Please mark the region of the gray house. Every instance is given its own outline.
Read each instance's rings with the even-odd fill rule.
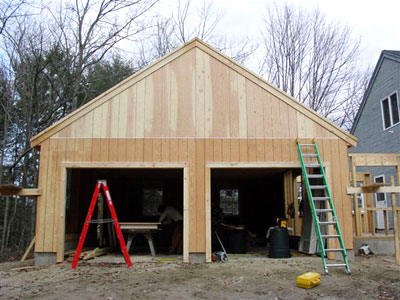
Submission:
[[[358,139],[358,147],[349,149],[351,153],[400,153],[400,64],[400,51],[394,51],[384,50],[381,54],[370,81],[351,131]],[[394,176],[397,183],[395,167],[358,167],[356,172],[371,172],[371,179],[375,182],[381,182],[390,183],[390,176]],[[374,202],[377,207],[385,207],[392,205],[389,196],[382,193],[374,195]],[[377,212],[376,219],[376,229],[384,229],[384,224],[382,212]],[[389,226],[392,226],[391,216],[389,216]],[[359,206],[362,206],[362,202],[359,202]]]

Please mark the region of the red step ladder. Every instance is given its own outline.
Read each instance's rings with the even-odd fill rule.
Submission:
[[[76,251],[74,259],[72,263],[72,269],[76,269],[78,262],[82,249],[87,233],[90,223],[99,223],[100,220],[103,223],[113,223],[115,228],[115,229],[125,261],[128,267],[132,267],[132,265],[126,246],[120,227],[108,186],[106,180],[98,180],[95,188],[89,209],[85,221],[83,228]],[[103,191],[106,198],[106,202],[110,211],[111,219],[107,219],[92,221],[92,216],[98,197],[101,187],[103,188]]]

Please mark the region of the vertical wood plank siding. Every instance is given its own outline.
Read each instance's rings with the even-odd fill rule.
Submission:
[[[205,162],[297,162],[296,139],[317,139],[321,149],[323,160],[330,163],[333,195],[347,248],[352,248],[351,206],[349,197],[344,190],[349,185],[346,142],[331,132],[239,73],[203,51],[195,47],[132,85],[128,85],[117,94],[41,143],[41,158],[39,183],[42,193],[38,200],[36,252],[59,252],[58,240],[63,238],[59,233],[59,214],[61,207],[60,191],[61,162],[189,162],[189,235],[189,252],[205,252],[206,244],[205,236],[206,220],[205,194],[206,184]]]

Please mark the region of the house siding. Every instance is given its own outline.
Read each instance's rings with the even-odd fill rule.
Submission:
[[[360,117],[353,133],[358,139],[358,144],[356,148],[353,147],[349,149],[349,153],[400,153],[400,125],[399,123],[385,130],[383,126],[383,119],[382,114],[381,101],[396,92],[398,93],[398,100],[400,103],[400,63],[390,58],[384,57],[370,89],[369,93],[367,97]],[[380,175],[384,175],[384,179],[386,183],[390,183],[391,176],[393,175],[396,185],[399,181],[395,167],[357,167],[356,172],[367,172],[371,173],[371,180]],[[392,213],[388,212],[388,219],[389,227],[393,228],[393,222]],[[387,206],[392,207],[391,194],[386,194]],[[375,194],[374,196],[374,203],[376,206]],[[398,202],[398,195],[396,197]]]
[[[358,144],[356,148],[351,148],[350,153],[400,153],[400,124],[395,125],[389,129],[385,130],[383,128],[381,100],[396,92],[400,93],[400,63],[390,59],[384,58],[381,66],[378,72],[371,88],[360,118],[353,134],[358,138]]]

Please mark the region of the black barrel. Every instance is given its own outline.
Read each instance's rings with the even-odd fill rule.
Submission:
[[[269,241],[269,255],[267,255],[271,258],[287,258],[291,257],[289,245],[289,237],[288,232],[286,228],[274,228],[270,230]]]
[[[228,248],[230,253],[237,254],[241,254],[246,253],[247,247],[246,248],[247,241],[246,236],[247,236],[245,230],[229,230],[228,233]]]

